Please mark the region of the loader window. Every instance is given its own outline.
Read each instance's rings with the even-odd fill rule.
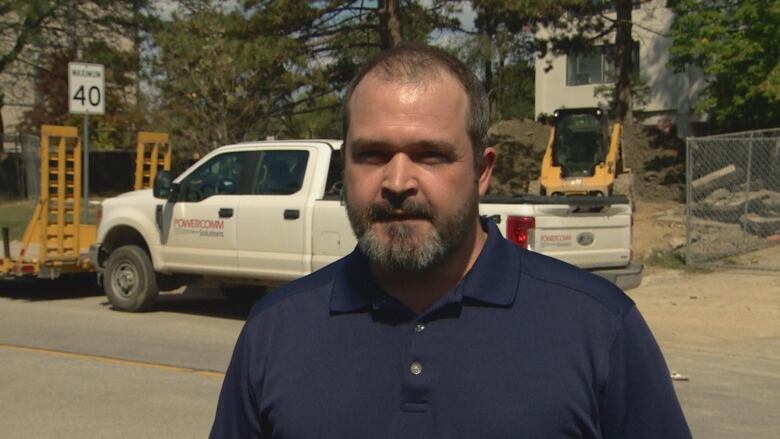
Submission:
[[[603,133],[603,127],[599,119],[591,114],[571,114],[562,118],[556,125],[555,142],[555,162],[561,167],[565,177],[583,177],[593,175],[596,166],[606,155]]]

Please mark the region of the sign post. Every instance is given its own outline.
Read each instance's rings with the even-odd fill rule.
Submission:
[[[84,197],[82,223],[88,223],[89,200],[89,114],[100,115],[105,114],[105,71],[103,65],[71,62],[68,65],[68,91],[69,113],[74,114],[83,114],[83,196]]]

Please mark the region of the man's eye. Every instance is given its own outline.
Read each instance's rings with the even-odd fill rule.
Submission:
[[[379,151],[365,151],[359,152],[356,156],[356,162],[361,163],[371,164],[375,164],[384,163],[386,160],[386,154]]]
[[[439,164],[448,163],[450,160],[449,156],[443,153],[435,151],[426,151],[418,154],[417,160],[425,164]]]

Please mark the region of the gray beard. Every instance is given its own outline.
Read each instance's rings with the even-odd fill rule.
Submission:
[[[354,209],[348,201],[348,197],[345,190],[345,202],[349,219],[353,230],[358,240],[358,246],[372,262],[389,271],[407,273],[418,273],[437,267],[445,261],[461,246],[477,219],[479,198],[477,188],[474,187],[471,195],[464,207],[450,217],[442,218],[428,205],[405,200],[398,206],[391,206],[389,202],[376,203],[363,210]],[[432,223],[433,229],[429,232],[416,232],[412,226],[405,224],[382,224],[388,241],[384,243],[372,227],[375,222],[384,218],[391,213],[393,208],[401,209],[403,214],[428,220]]]

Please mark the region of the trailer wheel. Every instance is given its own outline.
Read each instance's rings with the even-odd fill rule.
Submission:
[[[158,290],[154,269],[149,256],[143,249],[134,245],[125,245],[111,252],[106,265],[103,284],[105,293],[114,308],[122,311],[137,312],[147,310],[157,298]]]

